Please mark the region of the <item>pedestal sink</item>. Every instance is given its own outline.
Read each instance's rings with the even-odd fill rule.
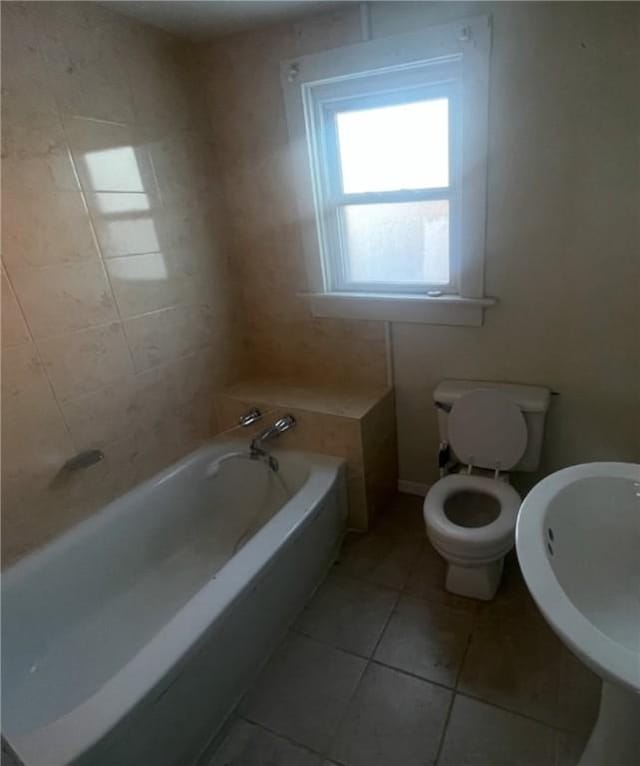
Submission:
[[[578,766],[640,766],[640,465],[608,462],[578,465],[552,474],[533,488],[524,501],[519,512],[516,531],[517,554],[526,583],[540,610],[554,631],[577,656],[604,680],[598,718]]]

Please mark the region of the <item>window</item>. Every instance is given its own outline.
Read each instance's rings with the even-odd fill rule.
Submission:
[[[282,63],[282,78],[292,150],[294,154],[300,213],[305,225],[305,249],[314,314],[480,324],[484,307],[494,302],[483,297],[489,21],[483,17],[396,37],[377,40]]]
[[[450,245],[453,184],[450,169],[450,99],[439,93],[429,98],[365,107],[352,103],[350,110],[342,106],[333,114],[328,129],[328,138],[338,146],[335,152],[337,160],[328,166],[338,234],[337,245],[326,253],[332,276],[332,290],[387,292],[426,291],[430,288],[453,289],[454,283],[450,260]]]

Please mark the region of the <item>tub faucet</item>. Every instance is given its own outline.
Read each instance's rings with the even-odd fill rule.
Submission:
[[[261,432],[251,441],[250,448],[250,454],[254,457],[258,457],[265,454],[265,450],[262,446],[264,442],[271,440],[291,429],[296,425],[296,419],[291,415],[285,415],[277,420],[270,426]]]

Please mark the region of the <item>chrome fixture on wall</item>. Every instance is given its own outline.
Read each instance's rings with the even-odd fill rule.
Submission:
[[[240,416],[239,421],[239,425],[242,427],[247,427],[258,421],[262,419],[262,414],[259,409],[254,407],[249,410],[245,413]]]

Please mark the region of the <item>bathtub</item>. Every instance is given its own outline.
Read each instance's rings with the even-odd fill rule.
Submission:
[[[262,463],[239,459],[222,463],[211,479],[205,475],[214,460],[245,445],[229,441],[209,444],[112,503],[41,550],[25,558],[3,575],[2,692],[2,734],[27,766],[187,766],[194,762],[229,714],[328,569],[340,545],[346,518],[345,468],[341,460],[300,452],[275,451],[281,470],[275,475]]]

